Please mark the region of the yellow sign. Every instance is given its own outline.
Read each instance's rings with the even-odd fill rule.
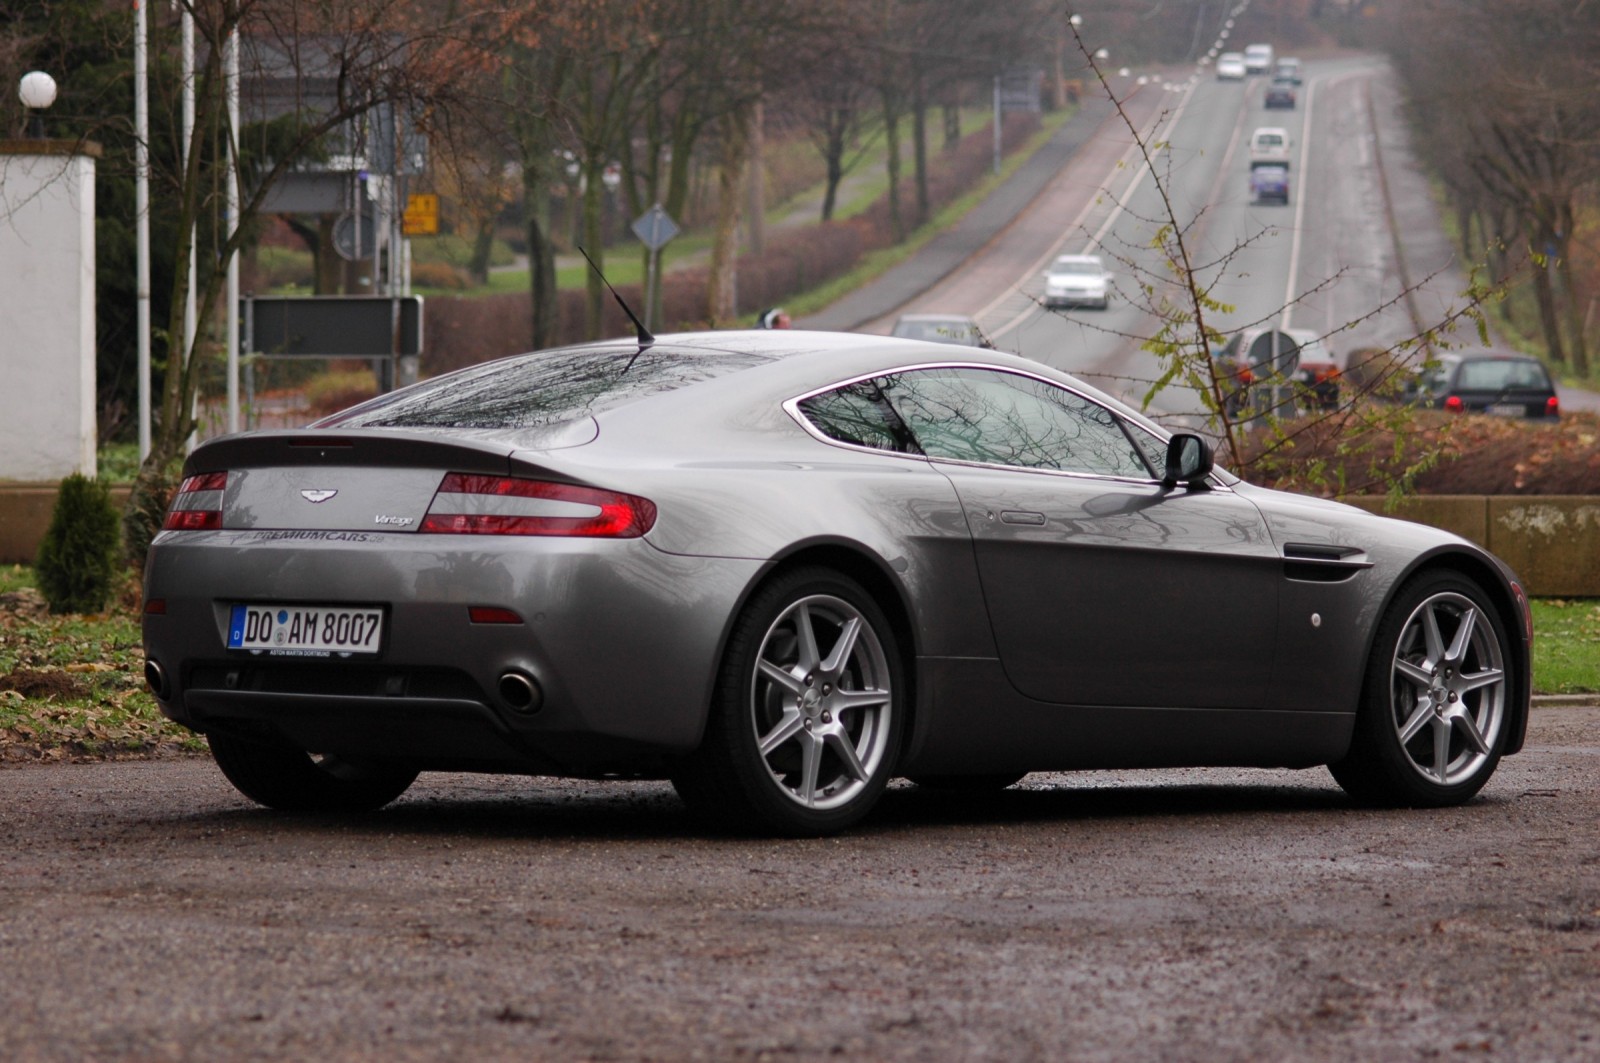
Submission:
[[[424,235],[433,235],[439,233],[439,197],[435,194],[413,194],[408,196],[407,204],[403,217],[403,234],[407,236]]]

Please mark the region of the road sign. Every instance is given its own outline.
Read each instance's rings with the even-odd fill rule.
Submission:
[[[241,300],[241,319],[245,325],[245,350],[271,357],[382,357],[420,354],[423,344],[423,303],[421,297],[358,296],[246,297]]]
[[[663,247],[680,232],[680,228],[658,202],[637,218],[632,224],[631,229],[649,251],[655,252]]]
[[[357,261],[371,258],[376,251],[377,237],[377,218],[372,212],[363,211],[359,220],[359,251],[357,247],[357,215],[352,211],[347,211],[336,220],[333,230],[333,242],[336,253],[346,261]]]
[[[1279,330],[1268,330],[1259,335],[1251,344],[1247,354],[1248,365],[1259,367],[1266,367],[1268,371],[1286,377],[1298,367],[1300,349],[1298,343],[1286,333]]]
[[[435,194],[412,194],[408,196],[403,218],[403,235],[409,236],[422,235],[433,235],[439,233],[439,197]]]

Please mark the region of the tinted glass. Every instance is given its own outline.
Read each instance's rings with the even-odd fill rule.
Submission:
[[[1534,362],[1508,359],[1504,360],[1470,360],[1461,362],[1456,388],[1466,391],[1550,390],[1550,381],[1542,366]]]
[[[318,423],[320,427],[441,427],[515,429],[542,427],[598,413],[647,396],[672,390],[770,361],[770,356],[745,352],[731,353],[665,348],[646,349],[635,358],[634,348],[580,349],[543,352],[505,359],[442,377],[377,399]]]
[[[877,381],[863,381],[803,400],[797,406],[816,428],[831,439],[850,444],[903,453],[921,453],[909,431],[890,407]]]
[[[934,369],[909,372],[879,379],[884,392],[927,456],[966,461],[1147,479],[1153,475],[1113,413],[1064,389],[1027,376],[980,369]]]

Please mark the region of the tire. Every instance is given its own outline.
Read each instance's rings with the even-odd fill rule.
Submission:
[[[911,776],[911,781],[921,788],[948,791],[977,792],[999,791],[1010,787],[1026,776],[1026,771],[975,775],[929,775]]]
[[[1402,588],[1379,625],[1365,678],[1351,746],[1345,758],[1329,767],[1336,781],[1359,803],[1384,806],[1437,807],[1459,804],[1475,796],[1495,770],[1507,740],[1510,692],[1515,689],[1510,643],[1503,621],[1477,583],[1453,572],[1437,571],[1419,575]]]
[[[819,836],[841,831],[863,818],[880,797],[894,771],[904,726],[905,666],[891,627],[880,607],[859,584],[829,569],[805,568],[783,573],[755,593],[736,621],[725,652],[701,747],[671,772],[673,785],[693,811],[729,826],[793,836]]]
[[[349,813],[375,810],[398,798],[417,777],[418,771],[391,765],[356,762],[331,755],[316,757],[287,743],[216,733],[207,736],[215,762],[234,787],[256,803],[279,811],[295,813]]]

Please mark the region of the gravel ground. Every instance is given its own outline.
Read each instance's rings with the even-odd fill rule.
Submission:
[[[1599,708],[1540,708],[1525,753],[1506,761],[1479,801],[1451,811],[1353,811],[1324,772],[1196,771],[1037,775],[1003,794],[954,797],[898,786],[864,828],[836,840],[782,842],[701,835],[665,785],[427,775],[399,804],[367,818],[304,820],[261,812],[234,795],[206,759],[0,769],[0,1057],[7,1060],[372,1059],[727,1059],[768,1058],[1181,1060],[1410,1058],[1593,1059],[1600,1055]]]

